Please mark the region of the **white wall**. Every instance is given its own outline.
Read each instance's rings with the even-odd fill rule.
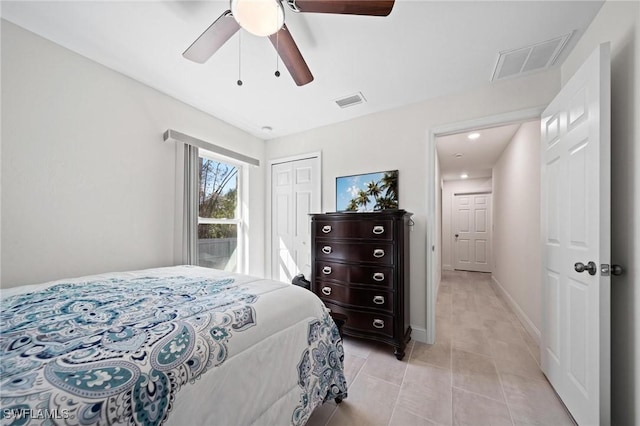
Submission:
[[[559,77],[557,69],[526,78],[500,82],[457,95],[435,99],[409,106],[375,114],[285,137],[268,141],[266,154],[267,160],[308,152],[323,151],[322,204],[325,211],[335,210],[335,177],[360,173],[393,169],[399,169],[399,206],[414,213],[415,224],[411,236],[411,283],[410,298],[411,322],[415,339],[424,341],[426,337],[425,323],[426,271],[427,182],[431,182],[434,176],[427,176],[427,148],[431,129],[447,124],[460,122],[548,104],[559,88]]]
[[[442,256],[441,258],[443,270],[454,270],[454,233],[452,228],[453,224],[453,202],[455,193],[492,192],[492,178],[488,178],[457,180],[445,181],[442,190]]]
[[[264,142],[214,118],[144,85],[50,42],[11,23],[2,21],[2,241],[2,287],[110,271],[173,265],[173,239],[175,192],[175,144],[162,141],[162,134],[169,127],[264,161]],[[264,274],[263,167],[250,169],[250,196],[256,207],[250,215],[251,274]]]
[[[562,80],[566,82],[594,49],[602,42],[611,41],[611,83],[612,119],[611,128],[612,180],[611,184],[612,226],[612,262],[625,266],[625,275],[611,279],[612,313],[611,323],[612,329],[611,349],[612,363],[612,425],[640,425],[640,287],[640,191],[640,2],[607,1],[562,67]]]
[[[540,227],[540,120],[522,124],[493,168],[493,222],[494,226],[493,241],[494,266],[492,277],[502,291],[507,294],[507,298],[529,332],[539,343],[541,322],[541,274]]]

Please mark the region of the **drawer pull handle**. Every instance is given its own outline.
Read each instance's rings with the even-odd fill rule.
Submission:
[[[385,299],[384,296],[383,296],[377,295],[379,296],[374,296],[373,301],[373,303],[380,305],[382,305],[385,303]]]
[[[331,295],[332,289],[329,287],[324,287],[323,286],[322,291],[323,294],[328,296]]]
[[[374,319],[373,322],[373,326],[376,328],[380,329],[384,328],[384,321],[381,319]]]
[[[382,249],[375,249],[373,252],[373,256],[376,258],[380,258],[384,257],[385,253],[386,252]]]
[[[384,226],[378,225],[373,227],[373,233],[377,235],[383,234],[385,229],[384,230]]]
[[[384,273],[378,272],[377,272],[373,274],[373,280],[377,281],[379,282],[384,281],[385,277]]]
[[[323,274],[327,275],[331,274],[332,270],[333,269],[329,266],[324,266],[322,270]]]
[[[322,248],[322,252],[326,254],[330,254],[332,251],[332,250],[331,246],[325,246]]]
[[[332,228],[332,226],[330,225],[326,225],[322,227],[322,232],[326,234],[331,232]]]

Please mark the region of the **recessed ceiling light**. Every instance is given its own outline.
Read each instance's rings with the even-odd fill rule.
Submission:
[[[262,131],[266,133],[270,133],[273,130],[272,127],[268,126],[263,126],[261,129]]]
[[[464,155],[461,153],[455,153],[454,156],[456,158],[460,158]]]
[[[460,175],[461,180],[462,179],[466,179],[468,178],[468,174],[464,173]]]
[[[468,139],[473,140],[478,139],[480,137],[480,133],[472,133],[468,135]]]

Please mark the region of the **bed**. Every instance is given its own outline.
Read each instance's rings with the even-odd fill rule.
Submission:
[[[36,424],[245,425],[305,424],[314,409],[326,401],[347,397],[343,367],[344,351],[339,333],[326,308],[313,293],[294,285],[192,266],[181,266],[122,273],[107,274],[2,290],[0,325],[0,414],[3,424],[28,425]]]

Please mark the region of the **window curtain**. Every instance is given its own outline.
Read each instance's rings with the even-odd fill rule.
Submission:
[[[198,200],[199,186],[199,164],[198,147],[187,144],[184,144],[184,173],[183,180],[184,184],[183,193],[183,226],[182,230],[183,240],[183,250],[183,264],[198,265],[198,212],[199,204]]]
[[[176,200],[174,214],[174,265],[197,265],[198,261],[197,237],[199,176],[198,163],[198,147],[179,142],[175,145],[176,163],[175,184]]]

